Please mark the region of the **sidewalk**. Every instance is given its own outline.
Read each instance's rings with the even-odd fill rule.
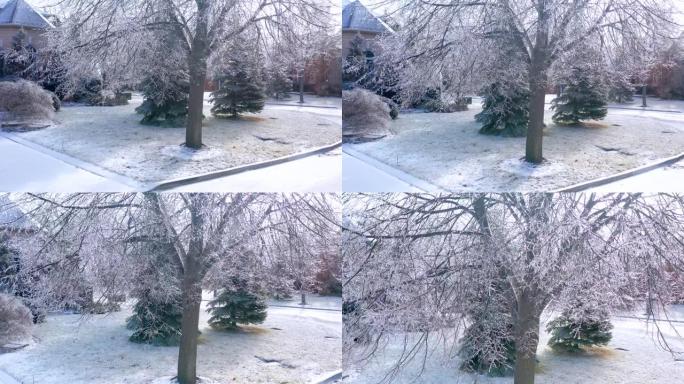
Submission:
[[[0,135],[0,151],[3,155],[3,159],[0,163],[0,191],[25,192],[58,192],[62,193],[71,192],[115,192],[132,191],[136,188],[120,182],[103,177],[86,170],[13,141]]]
[[[402,171],[380,162],[351,148],[343,147],[343,158],[342,165],[343,169],[342,186],[344,192],[430,192],[443,191],[438,187],[427,182],[416,178]]]

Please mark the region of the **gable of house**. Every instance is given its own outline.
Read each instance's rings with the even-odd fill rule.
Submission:
[[[24,0],[0,0],[0,26],[10,26],[40,29],[48,29],[54,27],[51,22],[44,17],[42,13],[37,10]]]
[[[54,28],[53,24],[41,13],[24,0],[0,0],[0,49],[6,48],[10,47],[13,38],[21,31],[25,33],[29,44],[39,47],[43,45],[45,41],[43,36],[43,32],[48,29]]]
[[[380,34],[389,32],[393,32],[392,28],[375,15],[365,6],[358,0],[348,3],[343,9],[342,16],[342,28],[343,32],[364,32],[374,34]]]

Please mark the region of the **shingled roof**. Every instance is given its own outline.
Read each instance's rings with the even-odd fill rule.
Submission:
[[[0,26],[15,26],[33,28],[44,29],[53,28],[54,26],[44,17],[42,13],[37,10],[32,6],[23,0],[0,0]]]
[[[377,17],[358,0],[348,4],[343,8],[342,17],[342,27],[343,31],[358,31],[376,33],[380,33],[393,32],[392,28]]]

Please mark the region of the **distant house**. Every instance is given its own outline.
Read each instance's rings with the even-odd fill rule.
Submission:
[[[25,33],[28,43],[37,49],[43,48],[47,41],[44,36],[44,32],[49,29],[54,28],[53,24],[39,11],[24,0],[0,0],[0,49],[10,48],[14,37],[22,31]]]
[[[349,3],[343,8],[342,15],[342,31],[343,57],[347,57],[351,48],[353,41],[359,42],[366,56],[370,61],[378,52],[377,39],[383,34],[394,32],[392,28],[384,22],[365,6],[360,1],[356,0]]]

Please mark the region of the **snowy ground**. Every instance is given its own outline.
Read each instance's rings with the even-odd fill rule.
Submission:
[[[651,324],[648,329],[645,322],[637,319],[613,318],[611,321],[615,327],[612,332],[613,338],[608,346],[594,349],[579,355],[556,353],[546,346],[549,336],[546,332],[542,333],[537,355],[539,363],[535,382],[541,384],[584,384],[588,383],[605,384],[673,384],[680,383],[684,374],[684,361],[675,361],[671,354],[658,347],[653,335],[654,329]],[[512,384],[512,377],[494,378],[482,375],[464,373],[458,369],[459,363],[458,358],[448,359],[449,353],[444,346],[436,346],[426,362],[425,373],[416,379],[416,373],[420,371],[422,361],[413,361],[396,377],[392,379],[391,383],[402,384],[414,383],[421,384]],[[382,357],[371,361],[366,365],[349,366],[345,363],[345,383],[364,384],[378,383],[393,363],[392,356],[400,355],[403,344],[403,335],[382,352]],[[666,323],[660,324],[672,347],[680,351],[684,350],[684,341],[675,332],[684,332],[684,323],[674,323],[676,330]]]
[[[333,108],[342,108],[342,102],[341,97],[318,96],[307,93],[304,96],[304,104],[299,104],[299,93],[294,92],[290,93],[290,97],[286,99],[276,99],[272,98],[268,99],[266,103],[275,105],[280,104],[312,107]]]
[[[267,320],[262,325],[246,327],[237,332],[220,332],[207,326],[208,314],[203,310],[200,319],[201,336],[198,351],[198,374],[221,384],[234,383],[306,383],[341,369],[341,306],[339,298],[319,298],[312,296],[309,300],[331,310],[304,309],[285,301],[286,306],[269,306]],[[156,347],[128,342],[130,331],[125,328],[125,319],[131,314],[129,305],[123,311],[105,315],[95,315],[84,319],[79,315],[50,315],[45,323],[34,327],[35,343],[19,352],[0,355],[0,369],[23,383],[60,384],[68,383],[109,384],[151,384],[156,378],[175,375],[178,347]],[[266,363],[262,359],[280,361]]]
[[[618,108],[610,108],[605,120],[589,122],[582,127],[564,127],[555,125],[551,120],[552,112],[547,104],[544,144],[545,164],[534,167],[523,161],[525,138],[507,138],[478,135],[479,124],[473,118],[482,109],[477,99],[468,111],[448,114],[432,113],[404,113],[389,126],[396,134],[374,142],[352,145],[353,148],[386,164],[448,190],[457,191],[550,191],[628,170],[684,152],[684,110],[684,102],[649,99],[649,108],[642,110],[638,101]]]
[[[192,151],[180,145],[185,139],[185,129],[143,126],[139,124],[140,116],[133,111],[143,100],[137,94],[129,105],[117,107],[94,107],[78,105],[67,105],[56,116],[57,124],[45,129],[17,134],[22,138],[89,163],[95,164],[108,170],[144,182],[159,182],[165,180],[191,176],[276,158],[339,142],[341,133],[341,108],[312,108],[293,105],[267,105],[261,114],[246,114],[240,120],[226,119],[216,119],[211,116],[207,93],[205,101],[203,140],[208,147],[199,151]]]

